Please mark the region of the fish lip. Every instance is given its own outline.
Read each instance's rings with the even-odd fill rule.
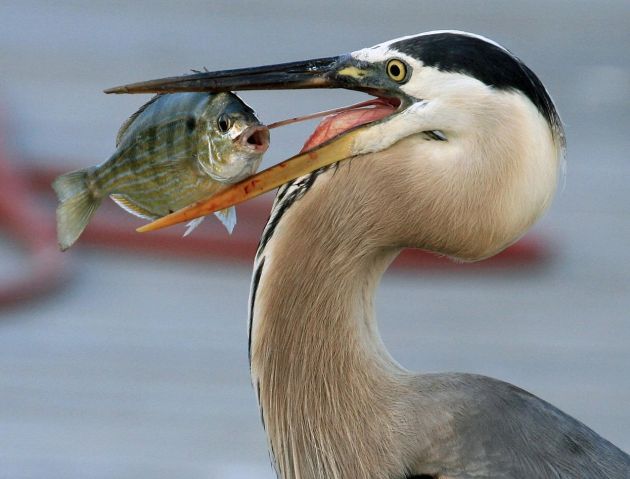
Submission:
[[[254,125],[246,128],[240,135],[235,138],[235,141],[242,147],[260,154],[265,153],[269,147],[270,141],[270,136],[269,129],[263,125]]]

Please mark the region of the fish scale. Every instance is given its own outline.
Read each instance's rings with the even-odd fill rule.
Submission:
[[[233,93],[178,93],[153,97],[123,124],[117,137],[117,149],[107,161],[97,166],[71,172],[56,179],[53,185],[60,202],[57,211],[58,240],[61,249],[65,250],[77,240],[103,199],[108,195],[126,211],[146,219],[156,219],[213,194],[225,185],[238,181],[256,171],[268,146],[269,132],[259,121],[252,110]],[[230,232],[237,220],[232,209],[215,213]],[[187,229],[186,235],[196,226],[197,222]]]

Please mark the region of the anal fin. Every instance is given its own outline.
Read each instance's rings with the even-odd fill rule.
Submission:
[[[119,194],[111,194],[110,197],[116,204],[129,213],[144,219],[151,220],[155,220],[159,217],[142,207],[138,205],[128,198],[127,196]]]
[[[226,209],[218,211],[214,213],[221,222],[230,235],[232,233],[237,221],[235,207],[231,207]],[[191,221],[186,224],[187,228],[183,236],[187,236],[202,222],[205,217],[202,216]]]
[[[187,228],[183,235],[183,237],[185,237],[189,235],[205,218],[206,217],[202,216],[191,221],[186,224]]]

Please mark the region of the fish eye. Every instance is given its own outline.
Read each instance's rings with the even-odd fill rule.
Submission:
[[[224,133],[228,131],[231,125],[230,119],[229,118],[226,114],[222,114],[218,119],[217,121],[217,125],[219,129],[222,133]]]
[[[394,81],[398,83],[404,82],[407,76],[407,65],[402,61],[398,59],[392,59],[387,63],[386,68],[387,73],[390,78]]]

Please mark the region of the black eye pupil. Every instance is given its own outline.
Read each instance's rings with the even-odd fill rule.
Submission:
[[[229,126],[228,122],[225,118],[221,118],[218,122],[219,129],[223,132],[225,132],[227,131]]]
[[[397,77],[401,74],[401,70],[399,66],[395,64],[390,66],[390,72],[392,76]]]

